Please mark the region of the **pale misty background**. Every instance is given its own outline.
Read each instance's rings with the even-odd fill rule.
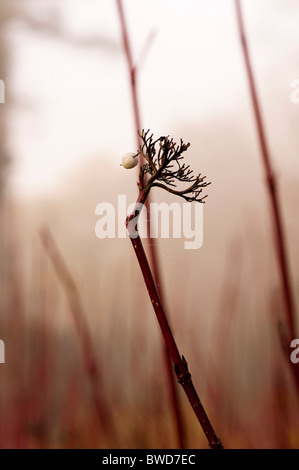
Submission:
[[[185,158],[196,173],[201,172],[212,184],[205,189],[208,196],[204,209],[204,242],[200,250],[183,250],[183,240],[159,240],[157,244],[164,289],[172,327],[181,350],[189,360],[195,383],[200,379],[202,395],[209,402],[208,382],[202,380],[213,365],[223,399],[218,408],[228,413],[232,404],[236,405],[235,438],[238,442],[238,420],[244,421],[249,436],[256,425],[261,429],[259,445],[272,444],[269,421],[263,419],[258,406],[265,403],[269,393],[271,348],[276,342],[276,315],[279,303],[278,278],[264,178],[233,0],[123,0],[135,62],[139,64],[138,89],[142,126],[158,136],[167,134],[191,143]],[[126,194],[129,204],[137,197],[137,171],[126,171],[120,165],[123,153],[137,150],[127,67],[123,50],[116,3],[111,0],[25,1],[21,3],[38,21],[51,18],[63,33],[62,37],[29,29],[21,20],[13,19],[7,26],[10,64],[6,87],[10,97],[8,123],[8,143],[12,155],[5,195],[7,218],[13,221],[7,237],[18,246],[15,257],[18,274],[24,276],[23,288],[27,317],[40,315],[33,293],[56,292],[47,295],[50,325],[59,332],[69,328],[70,318],[62,291],[40,245],[38,234],[43,225],[49,226],[78,285],[92,334],[102,334],[102,357],[110,359],[118,371],[134,357],[155,361],[159,357],[160,335],[129,239],[97,239],[95,233],[95,207],[102,202],[116,202],[119,194]],[[299,3],[295,0],[243,0],[244,18],[269,146],[277,176],[288,244],[288,253],[295,294],[298,298],[298,251],[299,105],[291,102],[291,81],[299,77]],[[101,46],[83,47],[64,40],[68,37],[100,37]],[[146,371],[140,362],[137,383],[124,378],[123,387],[132,401],[139,377],[146,377]],[[173,202],[175,198],[158,190],[152,193],[152,200]],[[231,347],[233,358],[228,369],[221,364],[222,356]],[[144,61],[141,53],[149,35],[155,33]],[[47,287],[41,285],[45,275]],[[252,437],[247,441],[256,446]],[[242,359],[242,374],[238,369]]]
[[[33,205],[42,211],[42,220],[70,232],[60,241],[68,246],[77,239],[77,255],[85,260],[88,251],[93,262],[102,250],[106,251],[107,247],[126,256],[132,255],[126,241],[97,240],[94,234],[96,204],[103,202],[115,202],[118,194],[127,194],[129,203],[136,197],[136,172],[124,170],[120,165],[122,155],[136,147],[127,70],[123,52],[116,6],[114,1],[90,1],[78,1],[60,1],[57,20],[66,32],[80,37],[98,35],[105,39],[102,47],[89,50],[64,43],[63,39],[35,34],[16,21],[12,23],[10,32],[13,49],[10,86],[21,103],[12,110],[10,138],[14,156],[10,180],[11,191],[29,209]],[[213,184],[206,190],[209,195],[204,210],[204,247],[192,253],[182,249],[183,242],[173,241],[178,250],[167,243],[161,252],[164,267],[170,266],[169,286],[173,285],[176,269],[180,264],[180,257],[185,260],[187,273],[203,265],[201,282],[215,285],[215,278],[223,276],[222,267],[228,245],[238,239],[249,249],[260,250],[265,257],[271,240],[264,245],[260,236],[268,236],[267,200],[253,116],[235,18],[234,4],[230,1],[154,1],[125,1],[125,9],[135,61],[140,64],[138,92],[143,126],[158,135],[168,134],[192,142],[187,157],[195,171],[201,171]],[[279,180],[281,200],[288,210],[286,221],[288,232],[295,239],[298,233],[296,214],[298,167],[298,137],[297,128],[299,107],[290,101],[291,80],[299,76],[298,51],[297,2],[250,1],[244,3],[245,22],[270,149]],[[155,37],[144,61],[139,58],[149,34],[155,32]],[[45,2],[42,8],[36,8],[33,13],[40,18],[54,2]],[[157,190],[151,197],[167,201],[169,197]],[[113,270],[110,259],[108,271],[113,277]],[[97,267],[94,276],[102,276]],[[262,262],[258,255],[255,263]],[[210,291],[203,289],[202,296]],[[206,301],[213,302],[214,295]]]

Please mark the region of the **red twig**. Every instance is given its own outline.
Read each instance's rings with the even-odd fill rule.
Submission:
[[[138,101],[136,83],[136,68],[134,65],[129,39],[126,23],[122,2],[121,0],[116,0],[117,4],[118,12],[120,20],[122,36],[123,44],[127,61],[130,78],[130,86],[132,99],[134,119],[135,121],[135,128],[136,132],[141,129],[141,125],[139,108]],[[137,149],[139,146],[140,140],[137,134]],[[142,159],[141,155],[139,158]]]
[[[181,384],[187,396],[195,414],[201,426],[212,449],[223,449],[222,444],[220,440],[217,436],[210,422],[193,384],[186,360],[180,354],[169,325],[153,277],[141,240],[137,231],[136,222],[136,217],[138,217],[140,208],[139,204],[145,202],[147,195],[141,188],[136,204],[136,208],[131,216],[127,218],[126,224],[130,237],[140,268],[142,272],[147,289],[168,350],[174,364],[174,367],[178,382]]]
[[[57,247],[54,238],[48,229],[43,229],[40,234],[41,240],[46,252],[52,263],[55,271],[65,291],[68,300],[75,325],[81,344],[83,359],[87,374],[90,380],[95,408],[100,422],[105,432],[112,432],[115,439],[116,435],[114,425],[113,411],[103,391],[102,379],[96,359],[96,355],[92,343],[92,339],[86,321],[81,301],[77,287],[66,265],[64,260]]]
[[[235,0],[237,16],[238,26],[250,89],[251,98],[253,107],[264,170],[269,197],[275,242],[278,267],[281,283],[284,308],[288,330],[286,337],[283,338],[283,348],[287,354],[288,361],[291,366],[295,381],[299,390],[299,372],[298,367],[294,367],[289,358],[289,351],[290,341],[296,337],[296,332],[295,321],[296,315],[287,258],[286,247],[283,225],[279,201],[277,191],[277,184],[265,133],[263,120],[258,97],[253,70],[251,62],[245,31],[241,5],[241,0]]]
[[[149,37],[142,51],[138,66],[134,65],[130,44],[126,21],[122,4],[122,0],[116,0],[120,20],[123,44],[127,62],[130,79],[130,84],[134,121],[135,134],[137,139],[137,150],[140,145],[140,137],[137,131],[141,131],[141,124],[138,97],[137,94],[137,73],[139,69],[141,61],[143,61],[154,36],[153,32]],[[185,440],[182,413],[175,384],[174,377],[168,350],[164,347],[164,357],[168,380],[169,390],[175,421],[178,443],[180,448],[185,448]],[[159,291],[160,296],[163,300],[163,294],[162,283],[156,247],[155,240],[151,238],[149,249],[153,272],[156,283],[160,286]],[[148,216],[147,219],[147,229],[149,235],[150,233],[150,214],[149,197],[145,202]],[[140,165],[144,163],[142,155],[139,155],[139,161],[138,172]],[[142,187],[143,183],[143,178],[139,178],[139,186]]]

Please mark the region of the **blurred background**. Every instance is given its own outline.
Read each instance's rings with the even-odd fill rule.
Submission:
[[[137,199],[137,170],[125,171],[120,165],[123,153],[137,150],[128,73],[116,0],[25,0],[21,1],[2,0],[0,8],[0,77],[5,83],[5,104],[0,104],[0,214],[1,234],[0,337],[5,343],[5,364],[0,364],[0,448],[177,448],[178,442],[167,382],[161,334],[129,239],[100,239],[95,236],[96,206],[102,202],[116,203],[118,195],[127,195],[128,204]],[[158,239],[156,244],[169,320],[181,353],[187,358],[193,380],[212,423],[225,448],[296,448],[299,444],[298,399],[287,363],[282,356],[278,332],[285,326],[268,199],[233,0],[123,0],[134,61],[138,66],[138,95],[143,129],[150,129],[157,137],[165,134],[191,143],[185,158],[197,174],[201,172],[211,183],[204,209],[203,246],[197,250],[185,250],[182,239]],[[243,0],[244,19],[267,137],[279,188],[293,292],[298,302],[299,273],[298,224],[299,184],[299,105],[291,102],[291,81],[299,77],[299,5],[297,0]],[[182,412],[186,448],[207,448],[206,440],[179,385],[178,396]],[[152,201],[177,201],[159,190],[151,194]],[[150,36],[152,44],[144,49]],[[150,241],[143,240],[148,251]]]

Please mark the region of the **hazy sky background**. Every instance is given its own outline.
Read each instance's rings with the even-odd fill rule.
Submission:
[[[15,285],[10,269],[23,274],[24,301],[28,314],[40,317],[41,304],[45,298],[47,320],[59,330],[68,329],[72,321],[63,291],[38,239],[41,227],[49,227],[77,285],[93,335],[101,332],[108,365],[111,350],[122,370],[135,354],[134,338],[142,343],[142,348],[154,361],[160,335],[140,271],[128,239],[98,239],[95,234],[95,226],[99,218],[95,213],[96,206],[103,202],[116,203],[118,195],[126,195],[128,204],[137,199],[136,172],[124,170],[120,165],[123,153],[137,150],[127,66],[123,49],[116,0],[23,0],[33,16],[44,18],[49,7],[57,6],[62,34],[85,38],[97,35],[105,40],[101,49],[76,47],[63,39],[32,31],[20,20],[9,23],[9,36],[11,43],[9,81],[6,85],[14,99],[10,111],[9,143],[11,147],[10,188],[18,203],[12,204],[8,196],[3,229],[11,249],[6,257],[8,282]],[[200,171],[212,184],[203,192],[208,195],[203,218],[203,246],[196,250],[184,250],[184,239],[158,239],[156,244],[161,271],[162,286],[176,339],[198,377],[206,385],[197,362],[198,353],[206,367],[212,357],[222,374],[225,390],[229,379],[221,357],[228,351],[234,354],[230,367],[236,367],[237,384],[241,374],[248,377],[244,396],[232,387],[232,404],[238,396],[246,427],[253,408],[267,437],[269,428],[259,410],[270,405],[268,387],[271,383],[265,373],[264,350],[265,338],[269,338],[269,355],[273,348],[272,334],[279,312],[279,280],[274,248],[268,199],[233,0],[123,0],[135,62],[139,63],[140,53],[150,33],[155,30],[155,38],[139,71],[138,91],[143,127],[158,136],[165,134],[191,143],[185,159],[197,175]],[[243,0],[245,24],[272,159],[277,177],[294,295],[299,303],[299,253],[298,249],[299,163],[299,105],[291,102],[291,82],[299,76],[299,0]],[[178,198],[156,188],[151,193],[151,201],[177,202]],[[259,382],[263,385],[263,407],[258,409],[251,393]],[[144,247],[147,252],[151,241],[145,238]],[[142,373],[148,373],[140,361]],[[125,224],[125,215],[118,222]],[[130,379],[130,388],[137,384]]]
[[[18,22],[12,23],[10,33],[12,44],[12,73],[10,86],[21,103],[12,111],[11,142],[15,158],[12,168],[11,186],[14,193],[22,197],[50,193],[63,187],[65,178],[85,161],[95,157],[119,173],[122,154],[135,149],[135,138],[132,128],[132,113],[127,69],[122,47],[119,21],[115,0],[64,0],[59,3],[62,23],[66,30],[78,35],[98,34],[108,38],[117,47],[90,50],[71,46],[60,40],[31,32]],[[254,128],[243,60],[237,30],[233,0],[137,0],[125,0],[124,4],[135,61],[151,31],[155,31],[155,38],[139,73],[139,94],[142,113],[142,125],[158,134],[176,134],[178,130],[191,124],[195,129],[238,116]],[[299,114],[299,107],[290,102],[291,80],[299,77],[299,2],[295,0],[243,0],[244,12],[251,53],[268,130],[277,142],[273,151],[273,158],[279,160],[279,168],[292,174],[298,161],[296,145]],[[289,144],[289,154],[284,153]]]

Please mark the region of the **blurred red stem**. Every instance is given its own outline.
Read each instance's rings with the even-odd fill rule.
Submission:
[[[240,0],[235,0],[239,30],[246,68],[256,123],[262,158],[269,196],[273,223],[273,229],[275,240],[277,258],[281,281],[286,316],[290,338],[296,338],[295,329],[295,311],[291,288],[291,284],[287,261],[286,246],[283,228],[283,224],[277,192],[277,185],[275,176],[266,139],[263,120],[262,117],[257,93],[253,71],[250,58],[245,31]]]
[[[186,360],[180,354],[169,325],[154,280],[142,243],[137,230],[136,221],[140,213],[140,203],[144,204],[147,194],[141,188],[137,202],[137,206],[131,216],[127,218],[126,224],[130,237],[148,292],[168,350],[174,364],[174,367],[178,382],[181,384],[187,396],[195,414],[201,426],[212,449],[223,449],[222,445],[215,432],[210,422],[193,384],[188,368]]]
[[[140,117],[138,101],[136,83],[136,69],[133,62],[132,54],[129,39],[126,23],[122,2],[121,0],[116,0],[121,27],[123,44],[127,62],[129,72],[130,80],[130,85],[135,124],[135,130],[141,130]],[[140,143],[140,138],[137,133],[137,149]],[[142,156],[140,154],[139,159],[140,164],[141,162]]]
[[[92,339],[87,324],[81,301],[77,287],[71,275],[50,231],[47,229],[43,229],[40,234],[41,240],[45,250],[64,289],[68,300],[75,325],[81,344],[83,359],[87,374],[90,380],[95,408],[100,422],[105,432],[112,432],[115,439],[116,437],[112,409],[103,392],[103,388],[102,381],[96,358],[96,353],[92,345]]]
[[[130,80],[130,85],[135,129],[137,141],[137,150],[140,145],[140,137],[137,131],[141,131],[141,124],[136,82],[136,77],[138,70],[134,64],[130,44],[128,31],[122,3],[122,0],[116,0],[121,27],[123,44],[126,57]],[[171,360],[167,349],[164,347],[164,359],[166,368],[169,387],[169,391],[171,399],[171,406],[172,406],[175,419],[176,431],[178,443],[180,448],[185,448],[184,428],[182,414],[171,364]],[[150,257],[153,268],[153,272],[156,283],[160,286],[159,289],[160,296],[163,297],[162,283],[161,279],[155,240],[151,238],[151,242],[149,246]],[[150,235],[150,212],[149,199],[145,198],[145,203],[148,215],[147,220],[147,230]],[[139,187],[143,188],[143,178],[140,171],[139,176]],[[139,155],[139,167],[144,163],[142,155]]]
[[[292,339],[296,338],[296,328],[295,321],[296,315],[287,258],[285,237],[284,234],[282,217],[277,192],[277,185],[269,150],[265,134],[264,125],[260,108],[253,71],[248,48],[241,6],[241,0],[235,0],[239,33],[240,35],[242,47],[249,84],[259,141],[261,153],[269,196],[277,260],[281,284],[284,308],[288,331],[286,335],[280,331],[282,346],[283,351],[288,364],[291,368],[291,372],[298,391],[299,389],[299,371],[298,366],[293,364],[290,360],[289,356],[290,352],[290,344]]]

